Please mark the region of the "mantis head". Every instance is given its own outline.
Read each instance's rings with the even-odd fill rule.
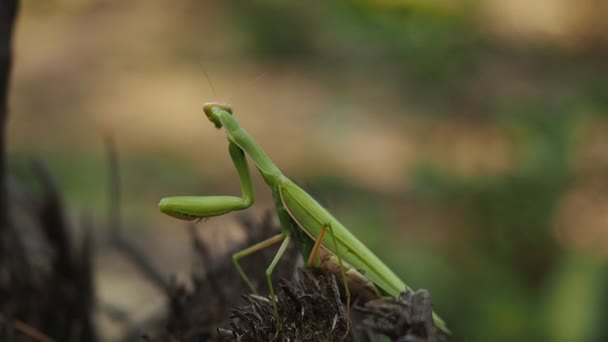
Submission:
[[[220,123],[218,112],[215,110],[219,110],[227,112],[232,115],[232,109],[230,105],[224,103],[214,102],[204,103],[203,109],[208,118],[218,129],[222,127],[221,121]]]

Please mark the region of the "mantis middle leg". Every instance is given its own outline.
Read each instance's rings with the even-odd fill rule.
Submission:
[[[257,291],[239,264],[239,260],[244,257],[261,250],[271,246],[284,240],[286,236],[283,234],[278,234],[268,239],[247,248],[234,254],[232,258],[234,265],[242,278],[246,283],[250,289],[252,293],[257,294]]]

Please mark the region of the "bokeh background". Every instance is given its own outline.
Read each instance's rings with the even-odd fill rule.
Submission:
[[[108,210],[107,159],[102,140],[111,135],[118,146],[123,177],[123,213],[131,236],[169,274],[189,271],[188,238],[182,223],[158,213],[157,200],[168,195],[238,194],[240,188],[229,158],[224,135],[207,122],[201,108],[205,101],[224,101],[233,105],[237,118],[286,174],[311,190],[330,210],[412,287],[430,289],[435,306],[454,331],[456,341],[520,340],[597,341],[608,339],[605,323],[608,311],[608,39],[608,5],[602,1],[526,0],[294,2],[259,0],[254,2],[73,0],[46,2],[25,0],[16,30],[9,136],[10,163],[17,177],[28,179],[23,167],[32,157],[44,160],[58,179],[75,220],[86,210],[102,223]],[[100,223],[97,289],[100,301],[132,310],[133,320],[142,320],[163,305],[160,295],[140,281],[131,267],[105,247]],[[233,215],[198,224],[202,235],[216,242],[219,253],[242,235]],[[250,211],[257,218],[272,206],[269,193],[256,173],[258,201]]]

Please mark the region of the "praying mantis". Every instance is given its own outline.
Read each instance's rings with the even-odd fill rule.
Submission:
[[[273,271],[290,243],[295,240],[301,253],[309,267],[328,265],[338,266],[343,280],[348,307],[350,303],[350,294],[347,278],[363,284],[379,295],[388,295],[396,297],[409,287],[371,251],[309,194],[283,174],[246,130],[241,127],[233,115],[231,106],[222,103],[212,102],[204,105],[203,109],[208,119],[219,129],[224,128],[227,135],[229,152],[240,181],[242,196],[180,196],[163,198],[159,204],[160,210],[167,215],[186,220],[199,220],[249,208],[255,201],[254,188],[246,156],[252,160],[269,188],[278,214],[281,230],[279,234],[245,249],[233,255],[233,261],[237,270],[252,291],[257,292],[239,264],[239,259],[272,245],[280,243],[278,251],[266,271],[269,291],[273,302],[274,314],[278,321],[276,299],[271,279]],[[433,323],[445,333],[450,333],[444,321],[433,312]]]

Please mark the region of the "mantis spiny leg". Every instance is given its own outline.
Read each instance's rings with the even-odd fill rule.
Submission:
[[[257,294],[257,290],[256,290],[247,276],[240,266],[239,261],[242,258],[256,252],[266,248],[284,240],[286,235],[282,234],[278,234],[268,239],[258,243],[232,255],[233,262],[237,270],[242,278],[246,283],[252,292],[252,293]]]
[[[335,255],[337,256],[342,279],[345,292],[347,311],[346,324],[347,322],[347,328],[346,332],[344,336],[348,335],[350,327],[350,306],[351,296],[349,287],[344,266],[338,248],[338,244],[330,224],[326,223],[321,230],[317,239],[316,240],[308,260],[307,265],[308,267],[312,267],[314,265],[314,261],[318,254],[325,235],[328,230],[333,241],[332,242],[334,245]]]
[[[324,227],[320,233],[318,238],[316,240],[309,257],[307,262],[307,266],[308,268],[312,268],[314,266],[315,260],[318,255],[319,249],[321,246],[321,244],[325,235],[327,231]]]
[[[251,176],[243,150],[238,145],[229,140],[229,152],[234,165],[239,177],[242,193],[241,197],[233,196],[176,196],[164,198],[159,202],[160,210],[166,214],[180,219],[189,220],[200,220],[210,217],[222,215],[232,211],[241,210],[248,208],[253,204],[255,197],[253,184]]]
[[[277,328],[280,325],[277,304],[277,300],[275,296],[273,287],[272,282],[272,274],[277,264],[280,259],[284,254],[292,238],[288,235],[283,235],[284,239],[278,251],[273,260],[269,266],[266,271],[266,275],[271,298],[272,298],[273,308],[275,318],[277,321]]]

